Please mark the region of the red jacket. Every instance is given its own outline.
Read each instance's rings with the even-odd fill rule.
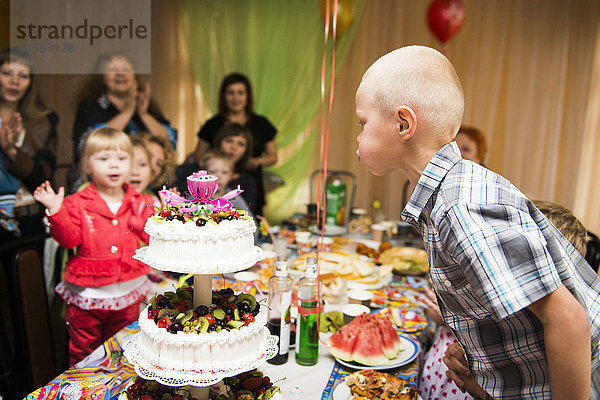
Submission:
[[[81,286],[93,287],[131,280],[149,272],[149,268],[144,264],[132,258],[139,245],[140,238],[147,245],[149,236],[143,231],[146,219],[154,212],[152,203],[148,203],[148,197],[140,194],[125,184],[126,194],[116,215],[111,212],[94,185],[90,185],[81,191],[66,197],[59,211],[48,217],[51,225],[50,232],[60,245],[69,249],[77,246],[77,255],[68,260],[63,279],[67,282]]]

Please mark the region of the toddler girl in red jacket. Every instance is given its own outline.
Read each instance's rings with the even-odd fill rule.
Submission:
[[[76,248],[76,255],[68,260],[62,281],[55,289],[67,303],[66,320],[69,337],[70,365],[78,362],[122,328],[137,319],[139,314],[139,302],[150,289],[151,285],[145,274],[150,270],[146,265],[132,258],[140,240],[147,244],[148,236],[143,230],[146,219],[153,214],[153,209],[146,198],[125,183],[130,173],[132,158],[132,147],[129,137],[123,132],[110,128],[101,128],[91,132],[85,141],[82,149],[81,166],[83,174],[91,183],[81,191],[65,197],[63,186],[56,193],[47,181],[34,191],[34,198],[45,206],[50,225],[50,234],[66,249]]]

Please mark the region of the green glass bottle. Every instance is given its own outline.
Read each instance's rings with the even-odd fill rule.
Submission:
[[[318,297],[320,281],[317,276],[317,269],[316,258],[310,256],[306,262],[306,269],[305,276],[299,281],[298,288],[298,315],[296,324],[297,340],[295,354],[295,359],[297,364],[307,366],[316,365],[318,358],[319,335],[317,323],[319,316],[320,308],[318,302]]]

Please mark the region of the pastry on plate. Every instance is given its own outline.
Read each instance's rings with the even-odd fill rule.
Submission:
[[[358,371],[346,377],[345,382],[355,399],[380,400],[415,400],[418,398],[417,387],[409,382],[397,376],[382,372],[367,369]]]
[[[395,273],[409,275],[420,275],[429,271],[429,264],[427,254],[424,250],[410,247],[393,247],[384,251],[379,258],[379,262],[384,266],[391,265]]]

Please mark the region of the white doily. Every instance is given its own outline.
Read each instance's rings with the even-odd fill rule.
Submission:
[[[138,341],[141,335],[135,335],[137,336],[124,346],[125,356],[134,367],[136,374],[141,377],[148,380],[154,380],[168,386],[182,386],[187,385],[203,387],[212,385],[228,377],[233,376],[257,368],[269,359],[274,357],[278,351],[278,337],[270,335],[266,327],[267,334],[261,354],[257,359],[252,360],[232,366],[228,369],[210,370],[201,370],[165,369],[160,366],[149,363],[143,352],[138,347]]]
[[[133,258],[138,260],[157,270],[174,272],[188,274],[220,274],[244,270],[252,266],[264,258],[262,249],[258,246],[254,246],[253,251],[245,258],[238,263],[230,265],[215,264],[209,265],[202,265],[202,260],[192,260],[189,262],[183,262],[173,259],[159,259],[149,254],[149,247],[148,246],[137,249]]]

